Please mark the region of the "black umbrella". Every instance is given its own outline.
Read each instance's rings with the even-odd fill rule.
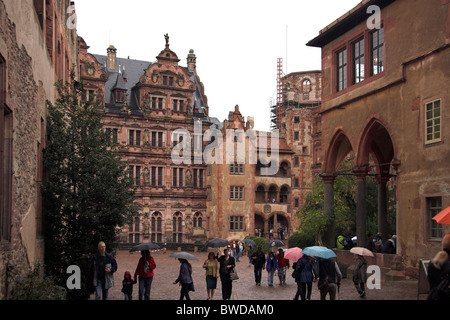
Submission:
[[[266,245],[266,247],[280,247],[285,246],[284,242],[280,240],[273,240],[269,241]]]
[[[253,240],[249,239],[244,239],[243,242],[244,242],[248,245],[250,245],[255,246],[256,244]]]
[[[215,238],[208,240],[205,244],[205,246],[210,247],[218,248],[219,247],[224,247],[230,245],[229,241],[225,239],[221,238]]]
[[[176,252],[172,254],[168,257],[172,257],[180,259],[193,260],[197,260],[198,262],[198,258],[195,256],[189,253],[185,252]]]
[[[146,242],[135,246],[129,251],[131,252],[138,251],[149,250],[153,250],[160,249],[160,246],[154,243],[150,242]]]

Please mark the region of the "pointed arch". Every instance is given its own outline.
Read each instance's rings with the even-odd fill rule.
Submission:
[[[345,132],[341,129],[337,129],[330,141],[328,149],[326,155],[326,160],[324,168],[326,172],[335,172],[348,153],[354,150],[350,140]]]

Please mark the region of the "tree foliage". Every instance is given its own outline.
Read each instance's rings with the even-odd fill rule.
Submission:
[[[334,221],[336,233],[344,235],[349,228],[352,234],[356,234],[356,178],[350,173],[353,166],[353,160],[344,160],[339,169],[342,174],[337,176],[333,184],[334,196]],[[310,239],[315,237],[315,242],[321,244],[322,236],[326,229],[326,218],[324,214],[324,184],[322,179],[316,178],[314,181],[312,191],[307,195],[304,205],[296,212],[302,221],[298,231],[303,238]],[[367,223],[367,232],[376,234],[378,230],[377,215],[378,197],[377,182],[369,176],[366,180],[366,201]],[[388,211],[389,231],[390,235],[395,234],[395,207],[394,198],[395,190],[388,190]]]
[[[45,253],[46,271],[58,279],[60,283],[65,285],[66,270],[69,265],[78,265],[82,271],[83,289],[70,293],[69,297],[86,297],[90,287],[88,281],[90,257],[96,251],[98,241],[105,241],[109,252],[117,246],[118,227],[127,223],[131,217],[137,214],[132,178],[126,174],[126,165],[119,156],[117,146],[110,145],[107,141],[97,106],[88,101],[81,103],[80,98],[83,90],[82,85],[74,79],[74,74],[72,70],[70,83],[57,82],[56,86],[59,96],[55,103],[47,102],[48,111],[47,130],[47,145],[44,151],[44,168],[46,172],[46,178],[42,186],[45,211]]]

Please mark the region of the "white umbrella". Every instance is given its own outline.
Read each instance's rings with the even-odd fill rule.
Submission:
[[[354,247],[350,249],[350,252],[358,255],[365,256],[369,256],[373,257],[374,256],[373,253],[369,250],[365,248],[361,247]]]

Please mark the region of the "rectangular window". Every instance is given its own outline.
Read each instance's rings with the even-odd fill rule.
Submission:
[[[294,157],[294,167],[299,167],[299,157]]]
[[[230,231],[239,231],[244,230],[243,223],[243,216],[230,216]]]
[[[158,132],[158,147],[163,147],[163,132]]]
[[[337,53],[337,90],[338,92],[343,90],[347,88],[347,49],[343,49]]]
[[[135,169],[135,183],[138,187],[141,183],[141,178],[140,180],[141,172],[141,168],[140,166],[136,166]]]
[[[371,75],[375,75],[383,72],[384,68],[384,30],[382,26],[380,29],[375,31],[371,33]]]
[[[129,144],[130,146],[134,145],[134,130],[129,130]]]
[[[442,227],[442,225],[437,223],[436,221],[432,219],[435,216],[442,210],[442,198],[440,197],[428,197],[430,198],[426,198],[426,203],[427,213],[429,225],[429,238],[442,238],[443,234]]]
[[[425,104],[425,143],[428,144],[437,142],[441,141],[441,100],[436,100]]]
[[[244,172],[244,164],[240,163],[233,163],[231,164],[230,165],[230,174],[243,174]]]
[[[298,116],[294,116],[294,123],[298,124],[299,122],[300,124],[300,117]]]
[[[158,167],[158,186],[162,186],[163,184],[163,167]]]
[[[299,133],[300,132],[296,131],[294,133],[294,141],[298,141],[299,139]]]
[[[157,167],[151,167],[151,184],[152,186],[156,186],[157,176]]]
[[[355,84],[360,82],[364,80],[364,37],[353,44],[353,83]]]
[[[230,200],[244,200],[243,191],[244,193],[244,187],[242,186],[231,186],[230,189]]]
[[[182,187],[183,185],[183,168],[173,168],[172,179],[173,177],[173,183],[172,183],[174,187]]]

